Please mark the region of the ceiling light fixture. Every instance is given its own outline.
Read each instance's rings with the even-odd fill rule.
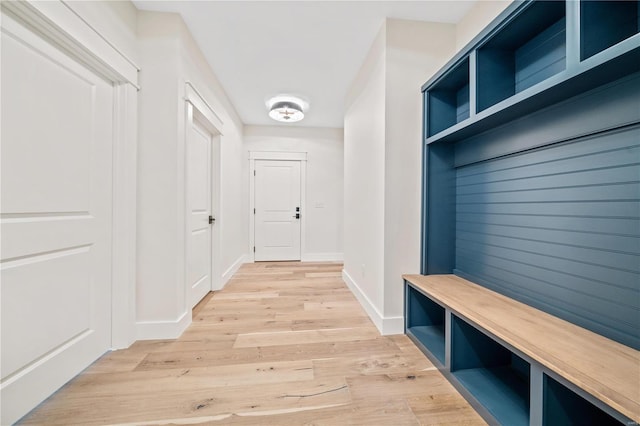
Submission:
[[[278,102],[274,102],[269,111],[269,116],[273,119],[277,121],[291,123],[299,121],[304,118],[304,114],[301,105],[295,102],[289,101],[282,101]]]

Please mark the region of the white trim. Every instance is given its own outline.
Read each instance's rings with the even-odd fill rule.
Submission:
[[[363,307],[370,318],[382,335],[403,334],[404,332],[404,317],[384,317],[378,310],[345,269],[342,269],[342,277],[344,281]]]
[[[307,162],[307,152],[287,152],[265,151],[249,151],[249,160],[277,160],[302,161]]]
[[[139,322],[136,324],[137,340],[143,340],[170,339],[175,339],[179,337],[192,322],[191,310],[189,309],[182,314],[179,318],[173,321],[155,321]]]
[[[291,161],[300,161],[301,179],[300,217],[301,235],[301,243],[300,247],[301,253],[301,262],[306,248],[306,175],[307,153],[303,152],[258,151],[249,151],[249,186],[249,237],[248,258],[246,263],[255,263],[255,173],[256,169],[255,160],[262,160]]]
[[[240,268],[245,262],[246,264],[247,255],[241,255],[236,260],[222,275],[221,287],[213,290],[219,290],[223,288],[229,281],[232,277]]]
[[[95,29],[91,26],[66,4],[60,0],[56,1],[33,2],[19,1],[5,1],[1,2],[3,11],[9,11],[21,20],[29,24],[35,31],[48,40],[61,47],[75,59],[89,66],[89,68],[103,75],[113,82],[127,82],[139,89],[138,82],[138,75],[139,67],[128,58]]]
[[[113,146],[113,160],[115,172],[113,176],[113,217],[112,278],[112,329],[111,344],[113,349],[128,348],[136,340],[134,325],[136,321],[136,245],[137,163],[137,90],[129,84],[122,84],[115,87],[114,115],[115,135]]]
[[[193,105],[198,112],[203,115],[205,119],[203,124],[211,126],[210,131],[215,134],[222,134],[223,125],[223,121],[206,100],[191,82],[187,81],[185,83],[185,100]]]
[[[343,261],[343,253],[303,253],[302,258],[303,262],[338,262]]]

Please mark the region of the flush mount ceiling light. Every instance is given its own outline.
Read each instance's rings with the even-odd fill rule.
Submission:
[[[279,95],[268,100],[266,103],[269,110],[269,116],[274,120],[287,123],[291,123],[299,121],[304,118],[304,112],[308,107],[308,103],[303,100],[293,96],[287,95]]]
[[[304,114],[301,106],[294,102],[288,101],[281,101],[273,104],[269,112],[269,116],[273,119],[277,121],[290,123],[299,121],[304,118]]]

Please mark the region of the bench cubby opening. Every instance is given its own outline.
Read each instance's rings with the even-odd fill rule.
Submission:
[[[469,74],[469,59],[467,58],[439,80],[427,93],[429,117],[429,132],[428,136],[432,136],[470,117],[470,105],[469,101],[470,97]]]
[[[411,286],[407,285],[407,306],[406,329],[407,333],[418,341],[443,365],[445,364],[445,317],[446,313],[445,309],[427,297]]]
[[[462,319],[454,315],[451,324],[452,351],[451,356],[451,373],[480,404],[501,424],[515,425],[529,425],[529,414],[530,364],[520,357]]]
[[[566,11],[564,2],[535,2],[477,50],[477,111],[482,111],[536,84],[541,82],[566,69]]]
[[[604,1],[580,0],[580,32],[581,36],[580,53],[581,60],[587,59],[640,32],[640,2],[631,0],[623,1]]]
[[[543,426],[550,426],[580,425],[585,426],[602,426],[615,425],[619,426],[621,422],[583,398],[557,381],[545,374],[543,380]]]

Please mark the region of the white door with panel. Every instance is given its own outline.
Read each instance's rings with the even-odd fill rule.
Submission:
[[[111,343],[112,162],[114,89],[112,85],[6,15],[2,15],[1,60],[1,232],[1,378],[2,424],[12,423],[107,351]]]
[[[255,195],[254,203],[255,209],[254,221],[255,239],[255,261],[274,261],[301,260],[301,161],[271,160],[256,160],[254,181]]]
[[[212,227],[215,222],[212,211],[212,134],[205,128],[193,119],[192,106],[188,105],[190,111],[189,132],[187,137],[188,163],[188,217],[187,278],[188,282],[190,306],[195,306],[212,288]]]

